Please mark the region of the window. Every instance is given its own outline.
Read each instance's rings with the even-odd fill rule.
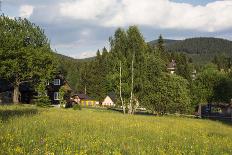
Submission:
[[[59,92],[54,92],[54,100],[59,100]]]
[[[60,79],[54,79],[54,85],[60,85]]]

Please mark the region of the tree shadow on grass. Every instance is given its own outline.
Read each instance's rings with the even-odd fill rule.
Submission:
[[[202,119],[207,119],[213,121],[222,123],[226,125],[232,126],[232,119],[230,118],[204,118]]]
[[[0,109],[0,120],[5,121],[9,120],[10,118],[24,116],[28,116],[38,114],[38,110],[33,108],[24,108],[22,109]]]

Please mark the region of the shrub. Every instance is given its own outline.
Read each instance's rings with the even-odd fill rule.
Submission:
[[[51,105],[51,102],[48,96],[40,96],[36,99],[35,103],[37,106],[42,107],[47,107]]]
[[[81,110],[82,109],[80,105],[79,104],[75,104],[73,107],[74,110]]]

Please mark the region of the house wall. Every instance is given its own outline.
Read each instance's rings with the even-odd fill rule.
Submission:
[[[64,80],[61,78],[58,77],[54,78],[52,82],[51,81],[47,87],[47,93],[53,105],[54,104],[59,104],[59,99],[55,99],[54,96],[55,98],[55,93],[58,92],[58,94],[60,89],[64,84]],[[60,79],[60,85],[54,85],[54,79]]]
[[[103,106],[114,106],[115,104],[114,103],[109,96],[107,96],[102,103]]]
[[[95,106],[96,105],[96,101],[94,100],[81,100],[80,102],[82,106]]]

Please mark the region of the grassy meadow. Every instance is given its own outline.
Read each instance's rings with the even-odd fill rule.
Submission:
[[[232,154],[232,126],[217,122],[197,119],[174,117],[138,116],[140,115],[133,116],[123,115],[118,112],[104,110],[84,109],[77,111],[70,109],[48,108],[49,109],[24,106],[0,106],[0,154],[45,154],[49,155],[56,154],[96,154],[100,155],[109,154],[115,155],[126,154],[172,154],[221,154]]]

